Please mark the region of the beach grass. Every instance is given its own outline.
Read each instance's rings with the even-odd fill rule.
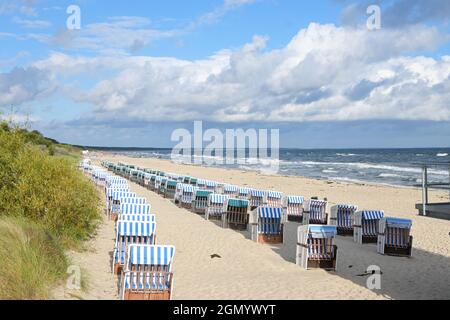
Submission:
[[[0,299],[39,299],[48,297],[49,286],[66,276],[65,270],[67,262],[63,252],[67,249],[77,248],[93,234],[100,220],[100,200],[97,190],[83,174],[77,170],[75,165],[79,158],[80,151],[69,146],[61,145],[36,133],[30,133],[22,129],[2,126],[0,128],[0,238]]]

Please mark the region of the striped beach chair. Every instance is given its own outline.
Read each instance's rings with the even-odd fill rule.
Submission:
[[[117,222],[123,221],[138,222],[155,222],[156,224],[156,216],[153,214],[122,214],[120,215],[119,216]]]
[[[338,235],[353,235],[354,216],[358,209],[358,207],[354,205],[343,204],[339,204],[331,207],[330,212],[330,225],[334,225],[337,227],[337,231]]]
[[[224,228],[230,228],[238,230],[246,230],[248,226],[249,216],[248,209],[249,211],[249,201],[242,199],[229,199],[226,203],[226,212],[222,220],[223,224],[222,224]]]
[[[412,255],[412,246],[413,238],[410,234],[411,232],[412,220],[388,217],[382,217],[379,222],[379,229],[377,247],[377,251],[382,254],[389,255],[411,257]]]
[[[144,204],[122,203],[120,207],[120,214],[150,214],[151,210],[151,208],[150,204],[145,203],[145,204]]]
[[[216,183],[218,182],[212,181],[207,180],[206,182],[205,180],[205,189],[209,191],[215,192],[215,190],[218,184]]]
[[[250,191],[250,204],[251,210],[255,210],[254,209],[259,206],[263,206],[264,204],[266,193],[267,192],[260,190],[256,190],[254,189]]]
[[[286,210],[287,219],[288,221],[299,222],[303,222],[303,209],[304,197],[300,196],[285,196],[283,200],[283,206]]]
[[[266,197],[264,202],[265,204],[266,205],[270,207],[282,207],[283,203],[283,194],[282,192],[274,191],[270,191],[266,192]]]
[[[161,185],[163,178],[164,177],[160,176],[157,175],[155,179],[154,186],[153,192],[154,191],[156,192],[159,193]]]
[[[208,206],[208,199],[212,191],[204,190],[196,190],[194,197],[194,199],[192,202],[192,211],[199,214],[205,214],[206,209]]]
[[[238,195],[239,188],[237,186],[228,184],[225,184],[223,187],[223,194],[230,196],[228,197],[236,198]]]
[[[240,199],[249,200],[250,198],[251,192],[251,188],[241,187],[238,189],[238,193],[237,198]]]
[[[191,184],[193,186],[197,186],[197,179],[192,177],[191,176],[189,184]]]
[[[124,221],[122,220],[117,222],[117,230],[115,246],[113,254],[113,271],[115,275],[119,274],[126,261],[126,257],[127,249],[130,244],[145,244],[150,245],[155,244],[155,240],[156,222],[144,222]]]
[[[303,220],[303,224],[322,224],[326,225],[328,222],[328,216],[326,212],[327,205],[327,201],[311,199],[306,201],[304,205]]]
[[[360,244],[367,243],[377,243],[378,237],[378,232],[379,222],[384,216],[384,211],[366,210],[363,211],[357,211],[354,216],[353,235],[355,242]]]
[[[112,196],[111,209],[109,213],[109,219],[112,220],[116,220],[118,215],[121,213],[121,207],[122,199],[127,199],[136,197],[136,193],[128,191],[119,191],[115,190],[117,191],[113,191]]]
[[[167,182],[170,181],[166,178],[162,178],[164,179],[161,179],[161,181],[160,185],[159,190],[157,190],[158,193],[164,197],[166,188],[167,186]]]
[[[121,296],[123,300],[170,300],[172,296],[174,283],[172,269],[173,258],[175,251],[175,246],[147,245],[129,245],[126,266],[121,278]]]
[[[317,268],[321,268],[329,270],[336,270],[337,260],[337,246],[332,243],[337,234],[336,226],[314,225],[310,225],[303,225],[298,227],[297,237],[296,264],[306,269]]]
[[[285,221],[282,207],[277,207],[264,206],[254,209],[252,212],[249,223],[250,224],[251,240],[261,243],[265,243],[276,244],[283,243],[283,231],[284,221]]]
[[[190,209],[192,206],[192,202],[194,197],[194,193],[196,190],[196,188],[191,185],[187,184],[184,184],[183,187],[181,198],[181,206],[185,208]]]
[[[197,179],[197,182],[196,186],[200,189],[206,189],[206,180],[202,179]]]
[[[170,199],[174,199],[175,194],[177,185],[177,181],[175,180],[170,180],[168,181],[167,181],[165,190],[164,195],[164,197]]]
[[[222,220],[222,216],[226,213],[226,204],[229,197],[228,195],[218,194],[210,194],[208,198],[207,207],[205,215],[205,219],[208,220]]]
[[[176,188],[174,198],[174,202],[175,204],[179,204],[181,203],[181,199],[183,191],[184,183],[178,182]]]
[[[134,196],[136,197],[123,197],[119,200],[122,205],[122,203],[139,204],[145,204],[147,203],[147,199],[144,197],[138,197]]]
[[[144,187],[148,189],[150,189],[151,179],[153,175],[150,173],[145,173],[144,176]]]

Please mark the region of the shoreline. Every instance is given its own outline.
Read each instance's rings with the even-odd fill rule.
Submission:
[[[244,186],[281,191],[286,194],[301,195],[307,198],[312,196],[327,197],[329,204],[346,203],[359,205],[360,209],[385,210],[386,216],[403,217],[413,220],[412,234],[414,238],[412,259],[379,255],[374,244],[358,245],[349,237],[337,236],[336,241],[339,251],[337,272],[328,272],[321,270],[304,270],[294,264],[297,224],[289,222],[285,225],[285,243],[281,245],[262,245],[251,241],[247,231],[239,232],[223,228],[201,216],[176,206],[173,202],[133,183],[129,183],[132,190],[147,198],[158,220],[158,243],[176,245],[176,255],[174,260],[175,288],[174,299],[379,299],[450,299],[448,275],[450,271],[450,221],[418,216],[414,206],[421,196],[419,190],[415,189],[321,181],[296,177],[269,176],[247,171],[176,164],[162,159],[125,157],[103,153],[91,153],[91,159],[124,162],[142,167],[151,168]],[[378,265],[382,271],[382,287],[379,291],[366,289],[367,276],[362,276],[370,265]],[[430,191],[430,200],[448,198],[448,193]],[[210,254],[219,254],[221,259],[212,259]]]

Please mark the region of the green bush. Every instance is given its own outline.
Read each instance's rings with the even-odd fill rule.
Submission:
[[[10,218],[0,217],[0,259],[1,263],[0,272],[0,299],[44,299],[49,298],[49,287],[57,281],[65,276],[66,269],[68,264],[62,248],[54,237],[42,227],[35,223],[22,218]]]
[[[75,167],[73,162],[67,158],[50,156],[48,152],[38,146],[28,142],[26,136],[19,130],[13,129],[9,131],[0,130],[0,216],[6,216],[25,217],[44,226],[64,242],[73,242],[86,239],[94,230],[99,217],[99,201],[98,194],[95,188]]]

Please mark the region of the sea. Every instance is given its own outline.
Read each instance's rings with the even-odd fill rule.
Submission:
[[[326,180],[365,183],[365,182],[399,186],[418,186],[422,180],[422,163],[434,164],[428,171],[429,181],[435,183],[449,183],[450,157],[450,148],[418,148],[416,149],[280,149],[277,164],[277,175],[300,176]],[[264,172],[267,167],[267,161],[276,161],[268,159],[260,161],[249,156],[249,150],[247,150],[246,155],[233,162],[226,163],[221,155],[215,154],[209,157],[217,161],[202,161],[202,165]],[[183,158],[172,155],[172,149],[164,148],[121,148],[107,150],[114,153],[139,158],[148,158],[169,159],[174,161],[187,163],[194,161],[195,157]]]

